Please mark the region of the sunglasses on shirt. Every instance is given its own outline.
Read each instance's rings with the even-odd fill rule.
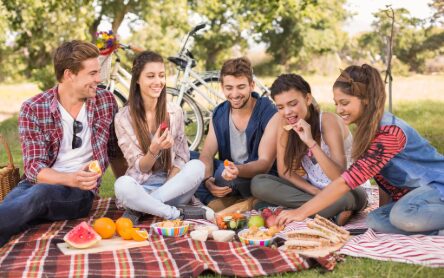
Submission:
[[[82,139],[78,136],[76,135],[79,133],[83,130],[83,126],[82,122],[75,120],[74,119],[73,126],[73,136],[72,145],[72,149],[75,149],[81,147],[82,143]]]

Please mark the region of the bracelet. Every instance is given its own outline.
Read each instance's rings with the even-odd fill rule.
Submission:
[[[156,156],[148,147],[148,154],[149,152],[156,161],[160,156],[162,154],[159,152]]]
[[[310,147],[307,148],[310,150],[312,150],[317,144],[316,140],[313,145]]]
[[[317,145],[317,144],[316,140],[315,142],[312,146],[308,147],[308,152],[307,154],[309,158],[310,156],[310,159],[313,155],[312,149]]]

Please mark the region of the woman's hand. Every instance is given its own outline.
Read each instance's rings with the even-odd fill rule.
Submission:
[[[297,133],[300,138],[307,146],[311,146],[313,145],[315,141],[313,139],[311,131],[311,125],[306,122],[305,120],[301,119],[297,122],[297,123],[293,125],[293,130]]]
[[[277,216],[276,220],[276,224],[277,226],[281,226],[289,224],[291,222],[295,221],[300,222],[305,220],[306,218],[297,210],[299,209],[293,209],[291,210],[284,210]]]
[[[161,127],[159,126],[154,135],[151,142],[150,149],[151,152],[157,155],[161,150],[168,149],[172,147],[174,142],[174,140],[168,128],[165,129],[161,135]]]

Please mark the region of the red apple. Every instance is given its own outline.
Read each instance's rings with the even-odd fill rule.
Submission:
[[[167,127],[168,129],[168,125],[166,121],[163,121],[160,126],[161,132],[163,132]]]
[[[266,220],[265,223],[267,228],[274,226],[275,226],[276,222],[276,220],[277,216],[273,214],[274,215],[270,215]]]
[[[271,210],[268,208],[264,208],[262,211],[261,216],[262,214],[262,217],[266,219],[267,218],[273,214]]]
[[[278,207],[274,212],[273,214],[277,216],[278,215],[282,212],[283,208],[282,207]]]

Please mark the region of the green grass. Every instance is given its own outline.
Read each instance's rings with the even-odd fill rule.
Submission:
[[[338,264],[334,271],[325,273],[321,268],[317,268],[302,272],[301,274],[293,273],[275,276],[278,277],[289,277],[301,275],[305,277],[318,277],[322,276],[335,277],[440,277],[444,275],[443,269],[425,267],[400,263],[378,261],[374,260],[358,258],[346,257],[345,261]],[[394,113],[398,116],[406,121],[416,129],[437,148],[440,153],[444,153],[444,116],[444,102],[420,101],[413,102],[403,102],[397,103],[394,107]],[[23,165],[17,131],[17,118],[16,116],[0,123],[0,131],[6,138],[9,143],[16,165],[23,169]],[[110,169],[108,169],[103,178],[103,183],[101,189],[101,196],[106,197],[110,197],[114,195],[113,191],[114,177]],[[7,157],[1,146],[0,148],[0,161],[2,165],[7,161]],[[333,106],[320,104],[323,110],[333,111]]]

